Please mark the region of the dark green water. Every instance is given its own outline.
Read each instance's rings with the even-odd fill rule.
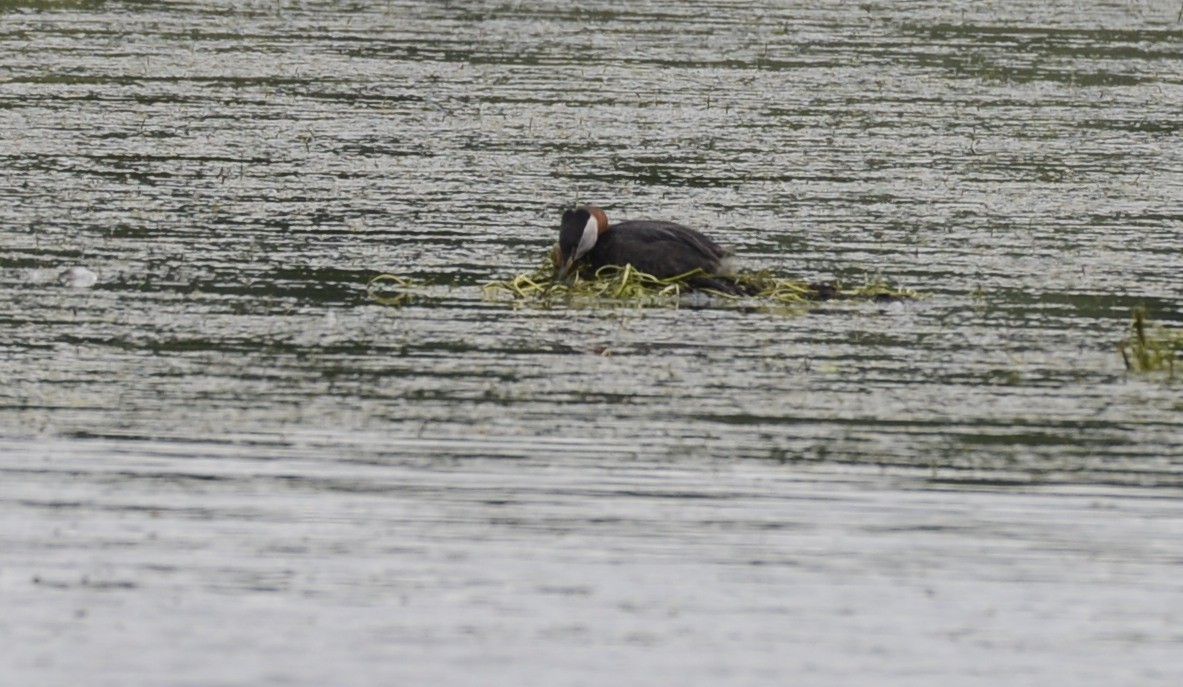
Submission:
[[[1115,684],[1177,684],[1181,676],[1183,395],[1165,376],[1128,374],[1117,349],[1137,305],[1166,326],[1183,321],[1183,33],[1178,4],[1152,1],[1019,3],[712,2],[683,3],[415,2],[0,2],[0,589],[8,605],[0,629],[17,683],[162,684],[586,683],[805,684]],[[916,303],[833,305],[812,313],[754,312],[722,303],[676,309],[517,308],[482,298],[481,284],[535,268],[555,238],[558,214],[575,201],[599,203],[613,218],[679,219],[735,247],[743,266],[812,281],[883,279],[924,293]],[[366,280],[387,271],[426,283],[411,306],[386,307],[367,296]]]

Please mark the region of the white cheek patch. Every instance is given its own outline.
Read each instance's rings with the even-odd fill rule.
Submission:
[[[575,252],[575,259],[580,258],[593,248],[598,238],[598,224],[596,218],[593,216],[589,218]]]

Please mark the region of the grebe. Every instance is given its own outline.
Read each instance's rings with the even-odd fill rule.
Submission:
[[[563,279],[581,259],[594,270],[610,265],[623,266],[627,264],[640,271],[662,279],[683,275],[698,269],[702,273],[687,280],[690,285],[736,294],[745,293],[734,280],[733,252],[693,229],[673,222],[642,220],[625,221],[610,226],[604,212],[597,207],[587,206],[565,211],[562,217],[557,256],[558,278]]]

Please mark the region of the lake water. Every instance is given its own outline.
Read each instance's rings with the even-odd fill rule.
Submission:
[[[1183,394],[1167,375],[1128,373],[1118,350],[1136,306],[1167,327],[1183,322],[1183,26],[1180,2],[772,2],[109,2],[0,2],[0,679],[11,685],[741,684],[1180,684],[1183,663]],[[800,313],[698,301],[679,309],[520,307],[482,297],[482,284],[536,268],[556,238],[558,215],[575,202],[596,202],[613,218],[679,219],[736,248],[742,267],[807,280],[885,280],[924,294],[908,303],[839,303]],[[410,305],[382,305],[367,294],[367,280],[386,272],[420,282]]]

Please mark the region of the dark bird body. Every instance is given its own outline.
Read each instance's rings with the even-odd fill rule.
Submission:
[[[645,220],[626,221],[609,225],[603,211],[593,207],[582,207],[564,212],[560,233],[558,261],[560,278],[566,275],[578,263],[586,264],[593,271],[605,266],[619,266],[630,265],[637,270],[664,279],[699,272],[686,281],[692,286],[736,294],[744,293],[733,277],[732,252],[696,230],[674,222]]]

